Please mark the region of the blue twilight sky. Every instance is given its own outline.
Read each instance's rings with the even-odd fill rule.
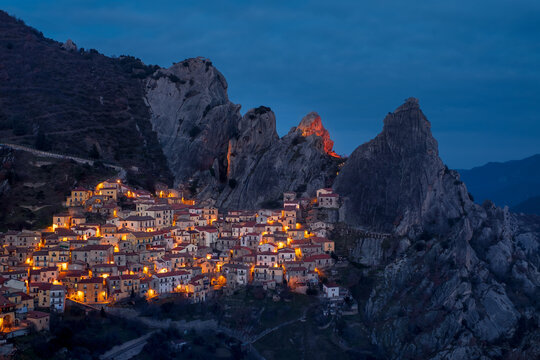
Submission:
[[[276,112],[278,132],[283,135],[309,111],[318,111],[335,142],[336,152],[348,155],[359,145],[373,138],[382,129],[382,118],[410,96],[417,96],[438,140],[442,158],[452,168],[467,168],[488,162],[522,158],[540,152],[540,119],[537,108],[540,104],[540,0],[431,0],[427,1],[295,0],[244,1],[240,0],[111,1],[57,0],[0,0],[0,7],[56,40],[61,41],[71,38],[79,47],[94,48],[107,55],[129,54],[140,58],[146,63],[167,66],[186,58],[200,56],[209,57],[228,80],[230,100],[243,105],[242,112],[262,104],[270,107]]]

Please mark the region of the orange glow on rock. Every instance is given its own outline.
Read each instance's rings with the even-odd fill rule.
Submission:
[[[305,116],[302,120],[298,127],[302,132],[302,136],[307,137],[311,135],[315,135],[323,139],[324,152],[333,157],[340,158],[340,156],[333,151],[334,142],[330,139],[330,135],[328,131],[322,124],[320,116],[317,113],[313,112]]]

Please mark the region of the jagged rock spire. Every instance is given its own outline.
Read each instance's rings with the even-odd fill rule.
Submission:
[[[309,112],[301,121],[297,129],[302,130],[302,135],[306,137],[311,135],[315,135],[321,137],[324,145],[324,150],[327,154],[336,157],[340,157],[333,150],[334,143],[331,139],[328,130],[323,126],[321,118],[318,113],[314,112]]]
[[[459,180],[459,175],[445,167],[438,155],[438,145],[431,132],[431,125],[421,110],[417,99],[409,98],[393,112],[386,115],[382,132],[374,139],[360,146],[353,152],[338,176],[334,185],[337,192],[346,198],[345,212],[346,220],[351,224],[383,231],[404,233],[415,227],[423,228],[428,224],[438,227],[443,226],[447,219],[459,217],[463,212],[463,207],[470,203],[465,187]]]

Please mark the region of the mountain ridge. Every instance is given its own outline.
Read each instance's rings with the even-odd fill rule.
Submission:
[[[503,162],[490,162],[484,165],[459,171],[463,180],[468,186],[470,191],[474,196],[477,202],[481,203],[486,200],[491,200],[500,206],[508,206],[512,208],[520,203],[525,201],[530,198],[540,195],[540,154],[536,154],[519,160],[514,160]]]

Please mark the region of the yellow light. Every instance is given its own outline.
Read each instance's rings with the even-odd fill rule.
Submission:
[[[60,285],[61,284],[58,280],[54,279],[53,281],[53,285]]]
[[[31,263],[31,259],[29,258],[27,258],[26,261],[27,264],[30,264]]]
[[[164,273],[168,272],[168,269],[166,268],[164,268],[160,270],[159,273]]]
[[[211,254],[207,254],[206,257],[207,259],[211,259],[212,257],[212,255]]]
[[[62,270],[66,270],[68,265],[67,263],[63,263],[61,264]]]
[[[109,274],[105,274],[107,273],[103,274],[102,273],[102,277],[105,279],[109,277]]]
[[[145,266],[143,269],[143,271],[145,274],[148,273],[148,267]]]
[[[118,245],[115,245],[114,248],[114,252],[119,252],[119,248]]]

